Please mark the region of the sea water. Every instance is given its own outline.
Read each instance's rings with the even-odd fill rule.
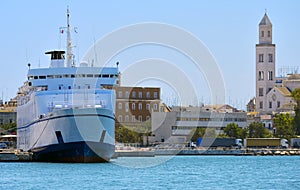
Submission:
[[[170,157],[159,156],[155,157],[146,157],[140,158],[129,157],[117,158],[108,163],[85,164],[57,163],[0,163],[0,169],[1,173],[0,182],[0,189],[10,190],[11,189],[70,189],[74,190],[79,189],[179,189],[183,190],[188,189],[300,189],[300,156],[267,156],[263,157],[247,156],[180,156]]]

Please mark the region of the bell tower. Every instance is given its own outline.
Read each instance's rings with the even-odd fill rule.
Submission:
[[[268,108],[267,95],[270,91],[275,85],[275,44],[272,44],[272,24],[266,13],[265,13],[262,19],[259,24],[259,42],[256,46],[256,111],[261,113],[265,113]]]

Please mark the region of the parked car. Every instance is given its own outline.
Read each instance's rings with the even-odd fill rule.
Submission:
[[[3,142],[0,142],[0,149],[4,149],[8,148],[7,144]]]

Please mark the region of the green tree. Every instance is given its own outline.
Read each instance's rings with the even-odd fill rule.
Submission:
[[[1,130],[2,128],[1,133],[4,134],[15,134],[17,130],[17,126],[16,123],[9,123],[1,125],[0,126]]]
[[[247,137],[248,130],[246,129],[248,128],[243,128],[239,127],[236,123],[231,123],[229,124],[223,129],[225,130],[223,130],[225,134],[229,137],[240,139],[243,139]]]
[[[235,123],[231,123],[229,124],[225,127],[223,131],[224,131],[224,132],[228,137],[239,138],[240,138],[240,136],[242,129]]]
[[[264,127],[263,123],[255,122],[254,122],[250,123],[250,124],[247,129],[248,129],[248,137],[251,138],[268,138],[272,137],[272,135],[269,131],[269,130]]]
[[[209,138],[209,137],[213,138],[217,136],[216,131],[214,128],[202,128],[198,127],[194,129],[193,129],[190,134],[191,134],[191,141],[196,142],[198,138],[203,137]]]
[[[122,143],[135,143],[139,142],[139,134],[133,130],[127,127],[123,126],[118,128],[117,128],[115,132],[115,138],[117,142]]]
[[[275,116],[273,120],[274,124],[274,125],[276,128],[276,130],[275,137],[282,138],[290,139],[291,138],[295,135],[295,132],[293,127],[294,119],[288,114],[279,114]]]
[[[291,95],[296,102],[296,106],[294,107],[295,115],[293,124],[294,130],[297,135],[300,135],[300,88],[295,88],[297,89],[294,89],[292,93],[291,94]]]

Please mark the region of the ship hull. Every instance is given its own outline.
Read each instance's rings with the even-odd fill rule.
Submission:
[[[108,109],[97,108],[86,108],[82,109],[64,109],[53,112],[51,116],[43,118],[19,129],[19,134],[20,142],[25,141],[25,151],[29,151],[33,153],[33,161],[50,162],[107,162],[112,158],[115,152],[114,131],[114,116],[112,111]]]
[[[91,163],[108,162],[114,153],[114,146],[110,144],[97,142],[86,142],[76,142],[60,144],[52,145],[36,148],[32,150],[33,154],[33,161],[50,162],[60,162],[83,163]]]

